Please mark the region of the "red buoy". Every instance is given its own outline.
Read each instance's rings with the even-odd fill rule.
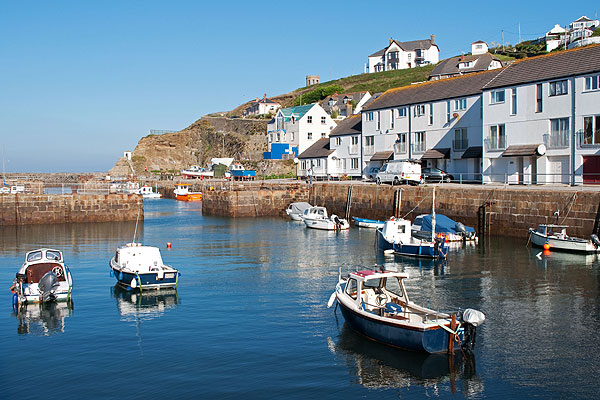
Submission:
[[[546,242],[543,246],[544,250],[548,250],[550,249],[550,245],[547,243]]]
[[[167,248],[170,249],[171,247],[171,242],[167,242]]]

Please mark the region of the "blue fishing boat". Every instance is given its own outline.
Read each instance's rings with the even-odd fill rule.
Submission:
[[[355,225],[359,227],[370,228],[374,229],[383,227],[384,223],[384,221],[369,219],[364,218],[352,217],[353,220]]]
[[[148,246],[144,246],[140,243],[129,243],[117,249],[115,256],[110,261],[110,266],[112,273],[116,278],[118,283],[126,287],[143,289],[150,288],[156,289],[170,287],[176,287],[180,273],[174,268],[163,263],[160,251],[157,247]]]
[[[453,352],[459,348],[472,352],[475,344],[476,327],[484,323],[485,315],[477,310],[467,309],[462,312],[441,312],[417,305],[409,300],[404,281],[409,276],[405,273],[382,270],[366,270],[354,272],[346,276],[339,275],[337,286],[328,303],[328,308],[337,302],[348,325],[355,330],[373,340],[392,346],[405,349],[430,353]]]
[[[404,219],[392,217],[384,223],[383,227],[377,229],[377,245],[380,250],[385,251],[389,250],[401,255],[416,257],[442,259],[446,258],[449,249],[445,241],[442,237],[435,237],[432,241],[414,238],[411,233],[411,222]]]

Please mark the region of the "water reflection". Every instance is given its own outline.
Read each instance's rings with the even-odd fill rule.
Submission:
[[[124,288],[117,284],[112,289],[113,296],[117,301],[117,305],[122,321],[133,321],[148,320],[160,317],[167,310],[175,307],[179,304],[179,300],[176,288],[153,290],[138,291]]]
[[[17,332],[19,335],[30,334],[36,336],[47,336],[64,333],[65,329],[65,319],[73,315],[73,303],[71,299],[67,302],[62,302],[42,303],[23,305],[14,310],[13,315],[17,318],[18,322]]]
[[[555,251],[545,250],[535,247],[530,247],[530,253],[531,257],[536,260],[536,264],[545,268],[552,266],[582,265],[591,266],[600,261],[600,254],[583,254]]]
[[[342,359],[348,368],[350,373],[356,377],[356,382],[364,387],[372,389],[408,388],[415,385],[423,387],[427,393],[435,394],[441,391],[449,391],[455,393],[461,390],[471,396],[482,393],[484,389],[483,382],[476,376],[475,359],[471,356],[465,359],[460,352],[451,357],[445,354],[427,354],[415,352],[405,351],[371,341],[357,333],[344,324],[336,341],[330,337],[327,338],[329,350]]]

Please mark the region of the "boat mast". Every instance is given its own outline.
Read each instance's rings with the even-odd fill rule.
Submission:
[[[5,168],[5,147],[3,144],[3,155],[2,159],[3,173],[3,186],[6,186]]]
[[[432,226],[431,241],[434,242],[435,240],[436,217],[435,214],[435,187],[433,187],[432,204]]]

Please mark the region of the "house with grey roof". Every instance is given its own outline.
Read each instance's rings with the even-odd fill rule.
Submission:
[[[486,43],[482,41],[477,41],[472,44],[472,49],[471,54],[458,56],[442,60],[434,69],[430,75],[429,79],[434,80],[443,79],[470,73],[483,71],[500,68],[502,67],[502,62],[495,56],[488,52],[488,47]]]
[[[281,109],[279,109],[274,117],[267,125],[267,133],[268,151],[264,153],[264,159],[283,159],[294,158],[313,144],[319,139],[324,138],[328,138],[329,134],[336,124],[318,103]]]
[[[569,184],[600,183],[600,45],[585,47],[517,61],[504,69],[483,86],[483,182],[494,182],[530,184],[559,183]]]
[[[264,98],[260,99],[256,98],[256,100],[250,102],[248,107],[242,113],[244,117],[256,115],[275,114],[282,105],[272,100],[267,98],[265,93]]]
[[[439,60],[439,49],[435,42],[435,35],[431,35],[430,39],[401,42],[390,38],[388,46],[368,56],[368,71],[369,73],[411,68],[430,64],[436,64]]]
[[[330,142],[329,138],[323,138],[318,140],[304,151],[298,156],[299,162],[299,170],[297,174],[300,177],[305,177],[309,175],[309,169],[312,169],[312,173],[315,179],[327,179],[330,175],[329,170],[333,163],[333,154],[336,150],[330,149]]]
[[[361,91],[363,92],[358,92],[338,94],[336,93],[323,99],[320,104],[329,115],[336,114],[338,119],[343,119],[354,114],[360,113],[365,103],[371,98],[371,94],[367,91]]]

